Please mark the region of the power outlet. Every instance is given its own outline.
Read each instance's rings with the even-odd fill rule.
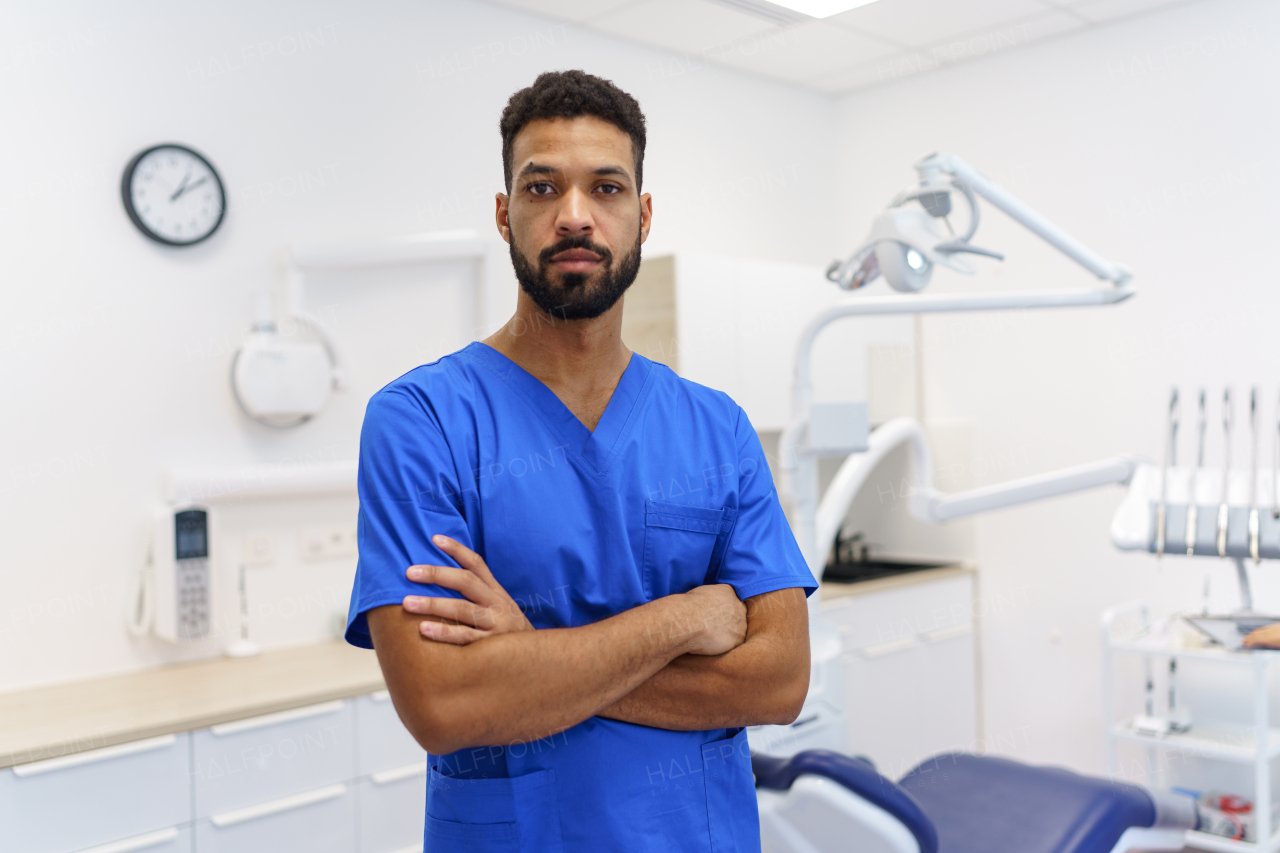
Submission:
[[[275,562],[276,555],[275,539],[270,533],[250,533],[245,537],[244,550],[244,562],[246,566],[257,567],[268,566]]]
[[[300,531],[300,553],[304,560],[323,560],[356,556],[357,552],[357,543],[356,528],[350,525],[307,526]]]

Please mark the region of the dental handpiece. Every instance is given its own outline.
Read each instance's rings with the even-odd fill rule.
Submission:
[[[1196,463],[1192,471],[1189,493],[1188,507],[1185,536],[1186,553],[1190,557],[1194,552],[1198,517],[1197,502],[1197,490],[1199,474],[1204,462],[1205,438],[1207,425],[1206,414],[1206,392],[1202,387],[1198,399],[1198,417],[1197,421],[1198,447]]]
[[[1250,555],[1256,564],[1260,563],[1259,542],[1259,520],[1257,494],[1257,435],[1258,431],[1257,416],[1257,386],[1251,388],[1250,399],[1250,422],[1251,460],[1249,476],[1250,486],[1250,509],[1248,519],[1249,549]]]
[[[1167,513],[1167,481],[1170,470],[1176,463],[1176,442],[1179,413],[1179,402],[1178,391],[1176,387],[1172,389],[1169,407],[1169,429],[1161,481],[1161,495],[1157,518],[1156,545],[1156,555],[1159,559],[1164,553],[1166,537]]]
[[[1220,557],[1226,557],[1227,528],[1229,515],[1228,504],[1228,487],[1230,470],[1232,414],[1231,405],[1231,390],[1229,386],[1224,392],[1223,401],[1223,417],[1224,439],[1221,496],[1221,500],[1218,511],[1217,528],[1217,550]]]

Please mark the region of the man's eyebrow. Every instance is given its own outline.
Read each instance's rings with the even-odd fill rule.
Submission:
[[[522,168],[518,175],[520,177],[532,174],[554,174],[560,170],[550,165],[540,164],[531,161]]]
[[[598,176],[613,175],[619,175],[627,178],[631,177],[630,173],[625,169],[619,166],[606,166],[594,170],[593,174]]]
[[[562,171],[557,167],[545,164],[541,164],[531,161],[522,168],[516,177],[522,177],[530,175],[552,175]],[[614,166],[604,166],[593,170],[592,174],[599,176],[607,176],[616,175],[630,179],[632,174],[622,166]]]

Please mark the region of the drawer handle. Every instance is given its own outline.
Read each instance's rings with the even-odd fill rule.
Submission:
[[[178,837],[179,831],[175,826],[165,829],[80,851],[78,853],[130,853],[170,841]]]
[[[267,726],[336,712],[342,709],[345,703],[341,699],[329,702],[268,714],[211,726],[209,730],[214,736],[224,736]]]
[[[412,764],[371,774],[370,778],[373,783],[379,785],[385,785],[418,775],[426,775],[426,761]]]
[[[221,828],[272,815],[342,796],[347,790],[345,784],[337,783],[319,789],[211,816],[210,820],[213,825]]]
[[[862,656],[868,659],[873,659],[917,647],[922,644],[917,636],[914,635],[901,639],[864,647],[861,651]]]
[[[972,632],[972,627],[971,623],[964,623],[930,631],[923,635],[925,640],[930,643],[939,642],[963,636],[968,635]]]
[[[135,741],[104,748],[14,766],[12,770],[16,776],[25,777],[105,760],[166,747],[176,743],[176,734],[169,734],[153,738]]]

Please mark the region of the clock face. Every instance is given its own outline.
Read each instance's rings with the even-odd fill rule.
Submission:
[[[195,151],[179,145],[165,144],[141,152],[127,165],[122,182],[122,194],[125,208],[134,224],[149,237],[166,245],[182,246],[194,244],[210,236],[220,226],[225,210],[225,195],[222,183],[212,165]]]

